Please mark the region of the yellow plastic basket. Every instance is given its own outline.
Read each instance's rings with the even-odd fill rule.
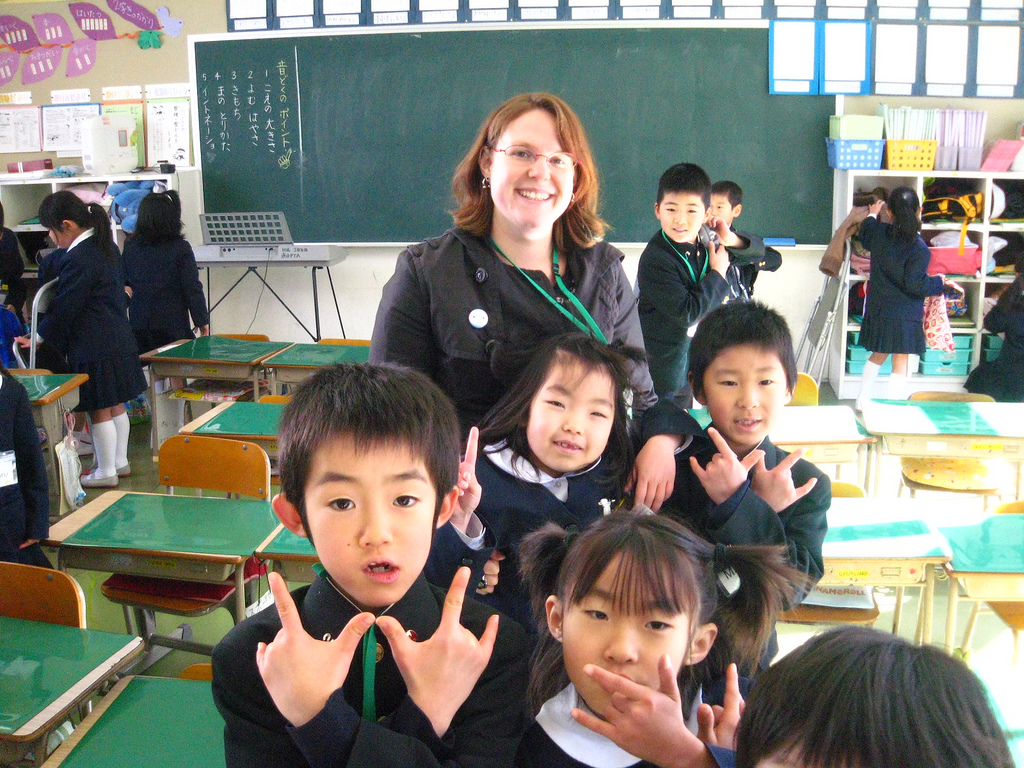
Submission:
[[[937,145],[937,140],[886,140],[886,167],[891,170],[934,170]]]

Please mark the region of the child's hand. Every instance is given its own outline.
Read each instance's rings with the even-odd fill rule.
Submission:
[[[633,490],[636,503],[644,504],[653,511],[657,512],[666,499],[670,497],[673,491],[676,471],[675,451],[681,443],[681,438],[676,435],[655,435],[648,439],[636,457],[634,467],[626,486],[627,491]]]
[[[665,655],[659,661],[659,689],[655,690],[634,682],[625,677],[589,664],[584,667],[584,672],[596,680],[611,697],[609,707],[597,717],[576,707],[571,712],[572,717],[582,725],[604,736],[632,755],[665,768],[714,765],[702,741],[688,731],[682,713],[681,699],[675,673],[669,657]]]
[[[712,215],[706,221],[707,226],[715,232],[718,237],[719,242],[727,247],[743,247],[744,243],[743,239],[733,232],[728,223],[720,217]]]
[[[763,466],[764,450],[755,449],[741,461],[715,427],[709,427],[707,433],[719,451],[703,469],[695,457],[689,457],[692,471],[704,487],[710,498],[716,505],[722,503],[732,496],[747,479],[749,471],[760,461]]]
[[[505,555],[495,548],[484,566],[482,580],[483,586],[476,589],[477,594],[485,595],[493,593],[498,581],[500,569],[500,562],[505,559]]]
[[[468,437],[465,456],[459,467],[457,486],[459,493],[458,504],[450,519],[453,525],[465,534],[470,517],[478,506],[482,495],[482,489],[476,477],[475,466],[477,461],[479,432],[478,428],[474,426],[470,430]]]
[[[884,200],[875,200],[868,208],[869,213],[873,215],[878,216],[886,204]]]
[[[31,339],[27,336],[16,336],[14,340],[22,348],[29,348],[31,345]]]
[[[353,617],[334,641],[326,642],[311,637],[303,627],[295,604],[281,576],[273,571],[269,576],[269,582],[283,626],[270,644],[259,642],[256,653],[256,661],[262,678],[275,704],[283,716],[294,726],[301,726],[313,718],[322,710],[331,694],[344,684],[354,655],[363,636],[373,623],[374,614],[364,612]]]
[[[726,669],[726,685],[723,706],[702,704],[698,709],[698,735],[701,740],[710,745],[736,750],[736,735],[741,715],[745,707],[745,703],[740,693],[738,682],[739,677],[736,664],[732,663]]]
[[[771,470],[766,470],[763,451],[757,462],[751,484],[752,490],[777,513],[785,509],[810,492],[816,486],[817,478],[812,478],[799,488],[794,487],[791,468],[805,453],[804,449],[797,449]]]
[[[730,264],[729,254],[724,245],[719,244],[715,250],[711,251],[710,256],[710,265],[711,269],[718,272],[725,277]]]
[[[489,619],[482,637],[478,640],[471,631],[460,624],[462,606],[471,571],[464,567],[457,571],[445,600],[439,627],[429,639],[418,642],[409,637],[397,619],[386,615],[377,618],[377,624],[388,640],[395,660],[405,682],[410,697],[431,722],[439,738],[446,733],[455,714],[469,696],[489,661],[497,635],[499,616],[494,614]]]
[[[29,539],[19,545],[19,549],[24,549],[36,544],[41,540],[38,539]]]

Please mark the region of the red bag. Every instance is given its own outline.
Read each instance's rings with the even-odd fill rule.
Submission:
[[[954,341],[946,305],[946,297],[945,293],[925,298],[924,308],[923,325],[928,348],[951,353],[955,351]],[[955,289],[963,296],[964,292],[963,288],[955,283],[950,282],[946,285]]]

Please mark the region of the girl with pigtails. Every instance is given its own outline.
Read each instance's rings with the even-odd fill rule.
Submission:
[[[735,732],[742,706],[738,674],[753,671],[773,628],[776,616],[796,589],[802,588],[807,577],[787,565],[782,546],[713,546],[671,518],[634,511],[613,512],[576,536],[551,523],[523,539],[520,549],[521,570],[536,616],[546,628],[534,652],[529,697],[536,719],[518,750],[516,766],[627,768],[730,765]],[[719,698],[707,695],[724,680],[724,692]]]

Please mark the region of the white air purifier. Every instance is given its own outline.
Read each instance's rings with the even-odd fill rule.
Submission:
[[[138,164],[138,144],[139,138],[134,118],[127,115],[100,115],[84,121],[82,125],[82,153],[83,165],[86,172],[93,175],[116,174],[131,172]]]

